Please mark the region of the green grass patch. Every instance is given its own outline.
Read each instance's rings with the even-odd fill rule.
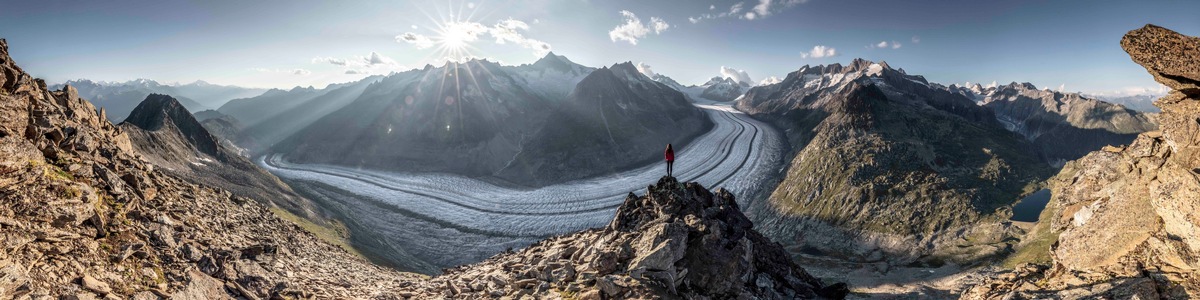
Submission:
[[[1052,208],[1056,199],[1052,199],[1049,205],[1042,212],[1037,223],[1029,233],[1025,237],[1025,239],[1014,253],[1001,262],[1001,266],[1005,268],[1011,269],[1025,263],[1046,264],[1051,263],[1050,248],[1058,239],[1060,233],[1051,227],[1052,220],[1057,216],[1059,212]]]
[[[349,232],[344,225],[339,223],[329,226],[323,226],[315,223],[307,219],[294,214],[284,209],[276,207],[269,207],[274,214],[283,219],[296,224],[306,231],[310,232],[322,240],[338,246],[355,255],[367,259],[365,255],[351,245],[349,241]]]

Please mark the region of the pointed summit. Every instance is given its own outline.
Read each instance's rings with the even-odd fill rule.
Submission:
[[[177,129],[182,136],[198,151],[219,158],[223,157],[218,149],[219,142],[209,133],[202,126],[182,104],[171,96],[159,94],[151,94],[133,110],[123,123],[132,125],[147,131],[156,131],[173,128]]]
[[[567,72],[578,67],[582,67],[582,66],[570,60],[565,56],[557,55],[552,52],[550,52],[532,64],[532,66],[556,70],[564,72]]]

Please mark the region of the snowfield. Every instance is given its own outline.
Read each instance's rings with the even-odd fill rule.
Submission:
[[[366,227],[378,229],[388,245],[407,249],[411,254],[441,267],[482,259],[504,249],[502,244],[519,247],[548,236],[603,226],[610,221],[616,209],[630,192],[643,193],[645,188],[666,174],[665,163],[659,163],[611,175],[533,189],[511,188],[453,174],[384,172],[329,165],[294,164],[276,154],[260,157],[256,162],[272,173],[290,182],[306,182],[318,184],[326,189],[336,189],[339,205],[357,207],[347,214],[356,218],[361,214],[375,215],[367,219],[392,220],[387,215],[395,215],[405,221],[359,222]],[[778,132],[768,126],[726,105],[709,103],[696,105],[705,110],[716,124],[711,131],[697,138],[684,148],[677,148],[676,177],[683,181],[696,181],[710,188],[723,187],[733,192],[744,206],[747,200],[742,196],[763,188],[762,183],[781,166],[783,146]],[[436,257],[440,255],[462,255],[463,247],[482,247],[483,239],[496,246],[475,250],[474,259]],[[405,222],[422,222],[418,226],[398,225]],[[497,236],[508,243],[497,243]]]

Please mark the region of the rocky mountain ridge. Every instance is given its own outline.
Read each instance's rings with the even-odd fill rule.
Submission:
[[[112,122],[120,122],[144,99],[151,94],[167,94],[176,97],[182,105],[192,112],[219,107],[231,99],[254,96],[263,93],[266,89],[247,88],[232,86],[216,85],[201,81],[185,84],[163,84],[153,80],[145,79],[139,79],[122,82],[98,82],[85,79],[78,79],[48,87],[53,90],[57,90],[66,85],[74,86],[82,98],[90,99],[98,106],[106,109],[107,115]]]
[[[644,76],[627,63],[593,71],[559,56],[548,55],[532,65],[506,66],[484,60],[474,60],[394,74],[368,86],[352,102],[308,125],[271,149],[285,154],[287,160],[303,163],[321,163],[405,172],[446,172],[530,186],[537,186],[595,176],[646,162],[666,143],[683,144],[706,130],[712,124],[704,113],[689,104],[681,94]]]
[[[243,156],[228,142],[210,133],[208,127],[197,121],[175,98],[166,95],[150,94],[130,115],[127,121],[118,125],[129,137],[131,144],[144,160],[158,167],[163,172],[193,182],[221,188],[240,196],[259,200],[270,206],[283,208],[290,212],[322,224],[327,223],[316,204],[302,197],[273,175],[263,170]],[[205,120],[211,124],[223,118]]]
[[[1139,133],[1157,130],[1154,115],[1133,110],[1123,106],[1083,96],[1077,93],[1066,93],[1039,88],[1029,83],[1013,83],[991,87],[982,87],[977,84],[969,87],[959,87],[952,85],[946,89],[975,100],[982,106],[992,109],[999,121],[1009,130],[1020,134],[1038,146],[1046,160],[1057,166],[1105,146],[1128,145]]]
[[[790,143],[789,163],[781,181],[766,200],[746,208],[763,233],[784,244],[795,253],[819,254],[853,261],[882,262],[904,265],[915,262],[964,262],[1005,254],[1009,246],[1007,240],[1021,232],[1005,223],[1012,205],[1052,171],[1040,160],[1032,144],[1001,126],[990,109],[976,105],[972,100],[936,87],[922,77],[892,68],[885,63],[857,59],[848,65],[804,66],[776,84],[754,87],[736,103],[736,107],[781,129]]]
[[[964,298],[972,299],[1031,298],[1092,299],[1180,299],[1200,297],[1200,219],[1196,216],[1200,203],[1200,138],[1195,133],[1200,131],[1200,58],[1200,38],[1185,35],[1154,25],[1148,25],[1125,34],[1120,44],[1136,63],[1144,67],[1156,80],[1173,90],[1154,104],[1164,111],[1159,117],[1160,130],[1140,134],[1129,146],[1106,148],[1069,163],[1050,183],[1053,196],[1031,238],[1050,242],[1026,245],[1023,251],[1041,259],[1001,275],[972,289]]]

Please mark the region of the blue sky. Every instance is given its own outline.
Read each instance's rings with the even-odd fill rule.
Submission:
[[[12,56],[27,71],[52,83],[79,78],[113,81],[147,78],[167,82],[209,81],[213,83],[260,87],[318,86],[443,62],[450,53],[464,53],[509,64],[531,63],[544,54],[544,46],[579,63],[598,67],[626,61],[644,64],[683,83],[696,84],[721,74],[722,67],[745,71],[755,82],[771,76],[782,77],[806,64],[846,63],[857,57],[881,61],[941,83],[1028,81],[1040,86],[1093,93],[1142,89],[1157,90],[1158,85],[1118,47],[1120,36],[1149,22],[1192,35],[1200,35],[1200,1],[972,1],[792,0],[637,1],[629,0],[427,1],[4,1],[0,1],[0,36],[9,40]]]

